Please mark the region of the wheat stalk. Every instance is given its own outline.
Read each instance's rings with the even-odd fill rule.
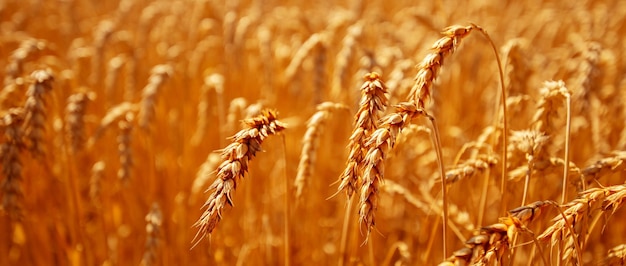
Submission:
[[[193,241],[195,246],[205,237],[211,234],[221,219],[222,215],[222,211],[226,204],[233,206],[232,195],[236,187],[237,182],[244,176],[248,169],[248,163],[261,148],[261,144],[268,136],[280,133],[281,131],[285,129],[285,125],[277,119],[276,112],[269,110],[264,110],[261,115],[243,120],[245,128],[241,130],[232,137],[232,143],[221,151],[222,162],[216,170],[216,178],[209,189],[213,191],[204,204],[205,210],[198,221],[195,224],[199,229]]]
[[[224,124],[225,122],[223,102],[224,82],[224,76],[218,73],[214,73],[205,77],[200,100],[197,109],[198,122],[196,130],[191,140],[192,145],[196,146],[199,145],[204,137],[208,125],[209,111],[209,91],[214,90],[217,97],[218,115],[218,120],[219,124]],[[224,127],[220,127],[220,138],[224,138],[222,136]]]

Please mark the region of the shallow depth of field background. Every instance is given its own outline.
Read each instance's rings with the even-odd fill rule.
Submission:
[[[602,158],[616,158],[618,165],[587,180],[587,188],[624,184],[623,159],[614,152],[626,149],[626,90],[625,75],[626,1],[309,1],[109,0],[1,0],[0,5],[0,76],[4,77],[0,95],[0,116],[5,117],[11,108],[24,107],[35,70],[49,70],[54,77],[51,90],[45,94],[45,120],[41,138],[44,154],[36,157],[26,148],[19,151],[23,179],[12,184],[20,187],[23,194],[7,204],[21,205],[21,216],[15,217],[6,208],[0,209],[0,265],[285,265],[286,250],[293,265],[335,265],[341,260],[340,239],[346,205],[346,194],[333,195],[348,155],[346,148],[359,102],[363,74],[378,71],[389,88],[390,105],[406,100],[420,61],[446,26],[474,23],[486,29],[496,45],[505,67],[505,83],[510,101],[508,117],[509,131],[532,129],[544,81],[562,80],[572,95],[570,160],[581,172]],[[404,132],[387,158],[385,178],[406,188],[425,208],[417,208],[402,195],[382,189],[375,228],[366,245],[353,209],[345,265],[400,265],[435,265],[443,260],[442,247],[439,177],[436,158],[429,135],[415,130]],[[499,81],[495,56],[484,36],[473,32],[445,62],[434,86],[429,108],[440,126],[445,170],[454,169],[455,157],[465,144],[475,142],[485,129],[496,124],[500,107]],[[233,208],[227,208],[213,235],[190,250],[196,227],[213,175],[196,177],[207,159],[212,172],[220,163],[209,155],[230,143],[228,137],[241,129],[240,120],[258,113],[263,108],[275,109],[289,128],[281,135],[269,137],[263,144],[264,151],[251,160],[249,174],[237,184]],[[461,163],[475,153],[490,149],[499,162],[488,170],[449,185],[450,222],[459,230],[448,234],[448,257],[483,225],[493,224],[509,210],[521,205],[524,179],[508,181],[505,202],[500,191],[502,140],[489,137],[489,149],[471,149],[461,156]],[[327,120],[303,195],[296,199],[294,184],[307,121],[314,113],[317,104],[327,101],[345,104],[351,110],[334,112]],[[621,210],[601,214],[584,247],[583,262],[591,266],[605,262],[608,250],[626,242],[625,212]],[[575,199],[581,186],[574,181],[562,183],[562,168],[535,172],[530,181],[527,201],[560,200],[562,187],[568,186],[568,202]],[[89,98],[85,106],[83,148],[72,148],[66,108],[70,96],[80,91]],[[565,101],[555,101],[550,118],[552,131],[544,148],[549,157],[563,158],[565,146]],[[151,71],[157,65],[170,66],[171,72],[158,89],[154,99],[154,117],[142,126],[136,110],[145,103]],[[515,265],[542,264],[531,243],[517,248]],[[538,236],[559,212],[548,207],[528,227]],[[107,126],[101,126],[106,115],[125,102],[132,106]],[[128,174],[120,179],[122,145],[132,158]],[[508,172],[525,165],[526,155],[512,152]],[[155,207],[161,214],[148,216],[161,223],[148,234],[146,216]],[[306,52],[301,48],[314,33],[322,40]],[[119,144],[124,127],[130,128],[126,146]],[[486,194],[483,216],[479,215],[480,197]],[[543,250],[549,255],[550,241],[540,241]],[[413,124],[431,127],[427,120],[418,119]],[[527,235],[518,239],[517,244],[532,241]],[[0,180],[5,189],[8,180],[3,173]],[[285,192],[291,204],[285,213]],[[290,236],[287,249],[284,236],[286,229]],[[7,143],[4,126],[2,143]],[[490,180],[484,191],[485,177]]]

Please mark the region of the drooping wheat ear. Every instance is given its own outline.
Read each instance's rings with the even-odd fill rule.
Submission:
[[[517,38],[509,40],[503,47],[502,52],[505,56],[505,80],[507,92],[510,96],[527,95],[527,90],[528,78],[534,73],[527,58],[527,54],[525,51],[528,45],[527,41],[524,39]]]
[[[598,64],[599,66],[602,49],[601,44],[594,42],[585,43],[582,53],[583,59],[578,68],[578,77],[577,83],[580,87],[575,96],[579,111],[584,114],[590,110],[590,98],[594,92],[602,83],[597,79],[600,78]]]
[[[214,90],[216,94],[218,110],[218,123],[222,126],[225,122],[223,96],[224,86],[224,77],[218,73],[214,73],[204,78],[204,84],[202,88],[201,98],[198,107],[198,122],[196,130],[190,142],[195,146],[200,144],[205,134],[208,125],[209,111],[209,91]],[[221,136],[224,134],[223,129],[226,127],[219,127],[220,131],[220,139],[225,138]]]
[[[349,155],[345,169],[340,177],[340,184],[337,192],[344,191],[350,199],[359,185],[359,178],[362,174],[360,168],[363,164],[366,150],[368,147],[366,143],[371,135],[378,127],[378,123],[381,113],[386,109],[388,102],[386,94],[387,88],[378,73],[372,72],[364,76],[365,81],[361,88],[361,97],[359,110],[355,116],[355,125],[348,145]]]
[[[2,195],[2,210],[9,215],[12,220],[18,220],[22,218],[21,199],[23,195],[21,184],[22,178],[22,166],[20,158],[20,153],[25,147],[23,140],[24,135],[21,127],[24,117],[24,110],[20,108],[11,108],[2,118],[1,125],[4,137],[3,143],[0,146],[0,155],[2,167],[2,173],[4,177],[1,183]]]
[[[342,48],[338,53],[336,59],[332,78],[331,97],[335,99],[342,96],[342,90],[346,88],[347,75],[357,42],[363,31],[364,24],[360,21],[348,28],[345,36],[342,41]]]
[[[431,87],[439,72],[444,62],[444,59],[454,52],[460,43],[460,41],[476,28],[476,25],[464,26],[454,25],[443,30],[442,34],[445,36],[436,41],[431,48],[431,52],[425,56],[421,63],[418,66],[418,72],[415,78],[415,83],[413,86],[409,95],[409,99],[416,102],[418,108],[423,109],[431,94]]]
[[[319,45],[324,41],[324,35],[320,33],[315,33],[308,38],[298,49],[292,58],[288,66],[285,71],[285,83],[283,84],[288,84],[292,81],[303,62],[310,53]]]
[[[4,87],[8,86],[16,79],[22,76],[24,70],[23,67],[25,61],[30,57],[47,48],[46,42],[36,39],[26,39],[20,43],[20,46],[11,54],[10,59],[6,67],[6,74],[4,80]]]
[[[597,216],[603,213],[614,212],[620,207],[626,198],[626,184],[623,184],[601,188],[591,188],[580,193],[579,197],[563,205],[568,208],[564,210],[562,215],[556,216],[553,220],[553,224],[544,231],[538,238],[544,240],[551,239],[551,247],[565,243],[564,249],[565,251],[562,258],[566,261],[571,258],[576,258],[580,262],[582,255],[580,252],[584,251],[586,238],[591,232],[595,224],[591,224],[588,219],[592,219],[593,212],[597,210],[601,211]],[[581,227],[572,225],[586,225]],[[611,217],[607,215],[607,219]]]
[[[139,124],[141,128],[147,129],[150,123],[154,117],[155,107],[155,103],[157,95],[160,89],[168,78],[173,74],[173,70],[172,66],[168,65],[158,65],[152,68],[148,83],[143,89],[142,95],[141,108],[139,114]]]
[[[100,207],[101,181],[103,177],[105,168],[106,166],[105,162],[101,160],[93,164],[91,171],[91,176],[89,182],[89,197],[92,204],[97,207]]]
[[[569,170],[570,131],[571,129],[571,94],[565,86],[564,81],[546,81],[541,91],[542,97],[538,103],[538,107],[533,119],[537,130],[548,135],[552,135],[553,126],[551,123],[551,118],[556,116],[557,105],[557,101],[564,100],[567,114],[565,132],[565,149],[563,161],[565,162],[563,170],[563,181],[561,202],[565,203],[567,196],[567,189]]]
[[[8,85],[4,86],[0,91],[0,109],[7,110],[10,108],[16,107],[22,105],[22,96],[24,89],[25,83],[24,78],[20,77],[15,79],[7,81]]]
[[[109,128],[117,121],[124,118],[125,115],[129,113],[136,113],[139,109],[139,105],[129,102],[123,102],[119,104],[110,108],[102,119],[94,135],[89,141],[89,146],[93,145],[96,139],[97,139]]]
[[[126,81],[124,85],[124,101],[133,101],[135,97],[137,84],[137,77],[140,65],[139,64],[139,56],[137,51],[130,51],[129,54],[129,59],[126,63],[124,68],[126,73],[125,77]]]
[[[582,172],[583,178],[586,183],[590,183],[604,176],[614,173],[622,171],[626,168],[626,151],[614,151],[610,157],[600,159],[593,164],[583,169]]]
[[[407,59],[402,59],[394,63],[394,66],[389,75],[386,83],[389,89],[389,100],[399,99],[399,95],[404,95],[408,92],[408,88],[412,87],[413,80],[407,74],[408,71],[413,69],[414,64],[411,60]]]
[[[322,94],[327,87],[326,86],[327,73],[326,72],[327,50],[327,45],[322,42],[318,47],[314,61],[314,71],[315,71],[313,83],[314,90],[313,99],[313,103],[317,104],[321,103],[323,97]]]
[[[526,226],[539,216],[544,208],[552,204],[546,201],[538,201],[527,205],[513,209],[508,212],[508,216],[499,218],[499,222],[491,225],[482,227],[479,233],[468,239],[465,243],[465,247],[454,252],[452,256],[439,265],[467,265],[471,263],[471,265],[490,265],[494,259],[500,261],[502,256],[511,246],[511,242],[514,238],[515,234],[519,232],[532,234]]]
[[[543,176],[554,174],[557,175],[563,173],[564,166],[566,165],[562,158],[552,157],[546,157],[539,160],[535,160],[533,163],[533,167],[531,175],[535,175],[539,173]],[[528,175],[528,165],[523,165],[508,171],[507,176],[509,181],[518,182]],[[569,176],[576,178],[572,183],[580,186],[582,171],[573,163],[569,161]]]
[[[467,178],[471,178],[477,174],[483,172],[487,169],[494,167],[498,161],[496,157],[491,155],[482,154],[477,156],[479,157],[472,159],[470,159],[462,163],[457,165],[452,169],[447,171],[445,176],[447,184],[451,184]]]
[[[132,156],[131,143],[131,134],[133,127],[134,114],[130,112],[125,115],[124,119],[120,120],[118,123],[119,133],[117,137],[119,158],[120,162],[120,168],[117,173],[118,178],[121,180],[122,184],[126,185],[130,181],[130,176],[131,168],[133,164]]]
[[[349,110],[346,105],[330,102],[325,102],[317,105],[317,112],[311,117],[307,123],[307,129],[303,138],[303,145],[298,166],[297,174],[293,185],[296,187],[296,199],[300,199],[301,197],[307,182],[313,174],[315,162],[316,162],[316,155],[319,145],[320,137],[327,121],[334,112],[341,110]]]
[[[204,163],[200,167],[193,182],[191,191],[193,195],[197,195],[199,192],[205,188],[207,183],[220,162],[221,156],[216,153],[210,153]]]
[[[103,59],[105,55],[105,48],[107,43],[115,29],[115,25],[113,21],[109,20],[102,20],[98,25],[93,33],[94,35],[94,44],[95,52],[93,55],[91,69],[91,74],[89,78],[90,85],[94,86],[101,82]]]
[[[460,227],[468,231],[474,231],[474,225],[470,221],[470,216],[468,212],[463,210],[456,205],[451,204],[449,207],[449,216],[453,223],[450,223],[450,226],[460,239],[464,239],[459,228]],[[425,186],[419,188],[422,203],[426,204],[427,209],[422,210],[425,214],[429,214],[433,212],[437,213],[441,213],[443,208],[443,201],[434,198],[430,193],[430,189]],[[386,180],[382,190],[388,191],[392,191],[401,195],[411,204],[421,209],[421,206],[417,206],[417,197],[411,194],[409,190],[390,180]]]
[[[158,203],[153,203],[152,207],[149,213],[145,216],[146,224],[146,230],[147,236],[146,240],[145,249],[140,265],[144,266],[148,266],[156,264],[157,260],[157,250],[159,245],[160,239],[161,230],[163,222],[163,215],[160,207]]]
[[[522,130],[520,131],[513,131],[511,136],[508,150],[512,152],[515,150],[523,154],[526,159],[526,170],[524,190],[521,207],[525,205],[530,182],[531,175],[534,170],[536,162],[544,160],[548,156],[544,149],[545,146],[549,138],[539,131],[527,130]]]
[[[238,118],[247,118],[242,114],[248,105],[248,103],[246,99],[242,97],[238,97],[231,100],[229,104],[228,113],[226,117],[226,127],[228,132],[234,132],[237,125]]]
[[[362,183],[360,189],[359,214],[359,220],[361,224],[366,224],[367,232],[366,242],[369,237],[371,230],[375,225],[375,219],[374,214],[378,206],[378,190],[384,178],[384,162],[387,152],[393,147],[400,132],[412,119],[425,114],[423,110],[418,108],[414,102],[403,102],[396,106],[396,111],[382,118],[379,128],[374,131],[365,143],[365,147],[369,148],[363,160],[362,166],[363,170]]]
[[[72,151],[76,152],[82,149],[85,143],[85,134],[84,123],[85,109],[88,102],[95,99],[95,92],[79,92],[68,97],[68,103],[66,107],[66,132],[70,140]]]
[[[611,248],[607,253],[606,258],[598,265],[609,266],[626,265],[626,244],[622,244]]]
[[[216,178],[209,189],[213,191],[203,206],[207,208],[195,224],[199,229],[193,241],[195,242],[194,246],[213,231],[222,217],[222,211],[226,204],[233,206],[232,197],[232,193],[235,189],[238,181],[244,176],[248,169],[248,163],[261,148],[261,144],[268,136],[278,134],[286,128],[286,125],[277,120],[277,112],[270,110],[263,110],[259,116],[242,120],[246,127],[237,133],[232,138],[232,143],[221,151],[222,162],[216,170]]]
[[[533,117],[533,121],[535,124],[535,129],[548,135],[552,134],[554,127],[551,120],[556,116],[557,108],[569,93],[563,81],[546,81],[540,91],[542,96],[538,103],[537,110]]]
[[[42,156],[44,153],[43,140],[45,129],[46,111],[44,98],[44,94],[51,90],[52,90],[52,83],[54,79],[51,72],[47,70],[36,70],[30,76],[36,81],[30,87],[26,94],[27,94],[27,99],[25,104],[26,118],[25,116],[24,127],[26,136],[29,142],[29,148],[34,156]]]
[[[106,75],[104,82],[104,90],[106,98],[106,102],[110,103],[114,102],[114,93],[119,86],[118,82],[118,78],[121,70],[124,65],[128,60],[127,55],[119,55],[110,59],[107,65]]]

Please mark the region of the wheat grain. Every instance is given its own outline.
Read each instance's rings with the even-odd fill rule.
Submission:
[[[136,113],[139,109],[139,105],[129,102],[123,102],[119,104],[110,108],[102,119],[94,135],[89,141],[89,146],[93,145],[96,139],[97,139],[109,128],[117,121],[124,118],[125,115],[129,113]]]
[[[316,33],[312,35],[301,45],[293,56],[290,62],[285,71],[285,84],[290,84],[294,78],[301,66],[306,57],[317,47],[323,44],[325,36],[320,33]]]
[[[200,229],[193,240],[196,244],[213,231],[222,217],[222,210],[226,204],[233,206],[232,195],[236,187],[237,182],[244,176],[248,169],[248,163],[261,148],[261,144],[268,136],[280,133],[286,126],[278,120],[275,111],[264,110],[261,115],[243,120],[246,127],[234,135],[232,143],[221,151],[222,162],[217,169],[215,180],[209,189],[213,191],[204,204],[205,210],[198,221],[194,225]]]
[[[144,254],[142,259],[140,265],[144,266],[148,266],[153,265],[157,263],[157,249],[160,244],[160,236],[162,228],[163,222],[163,215],[160,207],[158,203],[153,203],[150,212],[145,216],[146,224],[146,231],[147,235]]]
[[[24,109],[12,108],[2,118],[2,129],[4,134],[4,140],[0,147],[0,155],[2,167],[2,172],[4,179],[1,184],[2,194],[2,210],[9,215],[12,220],[21,220],[23,215],[21,204],[21,198],[23,197],[22,180],[22,165],[20,157],[20,153],[25,147],[23,140],[23,132],[21,128],[24,117]]]
[[[593,181],[598,179],[611,173],[619,172],[624,170],[626,166],[625,162],[626,158],[626,151],[614,151],[610,157],[603,158],[596,161],[596,162],[582,170],[582,175],[585,182],[589,184]]]
[[[44,153],[43,141],[45,129],[46,115],[46,111],[44,98],[44,94],[51,90],[52,90],[52,83],[54,79],[51,72],[47,70],[37,70],[32,73],[31,76],[34,80],[34,84],[32,84],[27,92],[27,98],[24,109],[26,111],[24,123],[24,131],[29,143],[29,150],[36,156],[42,157]]]
[[[316,155],[319,145],[320,137],[324,130],[325,125],[327,121],[333,113],[342,110],[348,110],[348,107],[344,105],[330,102],[325,102],[317,105],[317,110],[307,123],[307,129],[302,141],[303,145],[295,179],[294,184],[296,188],[296,199],[300,199],[305,188],[306,184],[313,174],[314,166],[316,162]]]
[[[591,188],[580,193],[579,197],[563,205],[568,208],[563,211],[563,215],[555,217],[552,224],[539,235],[538,239],[550,240],[553,247],[564,241],[565,245],[564,250],[568,250],[563,255],[563,259],[566,260],[575,256],[579,258],[582,254],[571,248],[578,245],[577,251],[585,247],[585,236],[590,233],[593,228],[588,226],[583,226],[573,229],[577,231],[575,237],[568,228],[571,225],[585,225],[587,220],[595,210],[600,210],[603,212],[614,211],[621,206],[626,196],[626,185],[617,185],[603,188]]]
[[[355,116],[355,125],[348,145],[349,155],[346,165],[346,167],[340,177],[340,183],[337,191],[345,191],[350,199],[359,184],[359,178],[361,174],[359,167],[363,165],[365,157],[365,151],[368,147],[366,143],[370,136],[379,127],[377,125],[380,115],[385,109],[388,104],[386,95],[387,90],[378,73],[373,72],[364,76],[365,81],[361,88],[361,98],[359,110]]]
[[[82,149],[84,145],[85,139],[84,119],[87,102],[95,100],[95,92],[79,92],[68,97],[68,103],[66,107],[66,132],[70,140],[72,151],[76,152]]]
[[[487,155],[480,155],[474,159],[470,159],[462,163],[457,165],[452,169],[447,171],[445,176],[446,184],[451,184],[467,178],[470,178],[479,173],[483,173],[486,169],[494,167],[498,163],[497,159],[493,156]]]
[[[128,60],[127,56],[123,55],[118,55],[109,60],[107,65],[107,69],[105,78],[104,83],[104,89],[106,97],[107,103],[114,102],[113,94],[116,88],[118,88],[118,79],[120,71],[124,65]]]
[[[147,129],[150,122],[154,119],[155,105],[156,97],[160,89],[168,78],[173,75],[173,70],[172,66],[168,65],[158,65],[153,67],[151,71],[151,75],[148,81],[148,83],[143,89],[142,95],[141,106],[139,112],[139,124],[141,128]]]
[[[528,59],[528,53],[526,53],[528,42],[524,39],[516,38],[508,41],[502,48],[503,52],[506,56],[505,62],[506,66],[506,86],[508,94],[512,96],[526,95],[529,88],[527,88],[529,77],[533,75],[533,70]]]
[[[199,193],[206,185],[213,173],[215,168],[217,167],[220,162],[221,158],[219,154],[215,153],[210,153],[204,163],[200,167],[193,182],[191,191],[194,195]]]
[[[342,47],[337,56],[335,61],[332,79],[331,96],[334,100],[342,96],[343,89],[346,88],[347,74],[353,55],[357,41],[362,34],[364,26],[362,22],[357,22],[349,27],[342,41]]]
[[[442,34],[445,36],[436,41],[431,48],[432,52],[428,53],[418,66],[418,72],[415,78],[415,83],[409,95],[409,99],[416,102],[418,108],[423,109],[427,100],[431,94],[431,88],[434,81],[438,75],[445,58],[452,54],[463,38],[470,34],[471,31],[476,28],[474,25],[466,26],[453,25],[443,30]]]
[[[381,183],[384,177],[384,161],[388,150],[393,147],[400,132],[413,118],[424,115],[424,111],[418,108],[415,103],[405,102],[397,106],[395,112],[382,118],[379,128],[375,130],[365,144],[368,150],[363,159],[363,170],[362,183],[360,188],[359,215],[359,219],[360,223],[365,225],[367,230],[367,239],[371,230],[375,225],[375,219],[374,214],[378,206],[378,191]]]
[[[106,166],[105,162],[101,160],[93,164],[91,171],[91,175],[89,181],[89,197],[92,204],[97,207],[101,207],[100,199],[101,195],[102,184],[102,180]]]
[[[124,119],[120,120],[118,123],[119,133],[117,137],[120,166],[117,175],[120,180],[122,184],[127,185],[130,179],[131,169],[133,165],[133,160],[131,146],[131,135],[133,127],[134,114],[129,112],[125,115]]]
[[[24,65],[25,61],[31,57],[35,57],[41,52],[47,49],[47,44],[44,40],[32,39],[27,39],[19,43],[19,47],[11,54],[9,62],[6,67],[4,81],[4,85],[5,87],[9,85],[23,74],[24,70]]]
[[[116,26],[113,21],[107,20],[101,20],[94,31],[94,48],[95,52],[92,57],[91,75],[89,76],[90,85],[94,86],[100,82],[101,82],[102,71],[101,69],[103,64],[104,58],[105,48],[112,34],[114,33]]]
[[[599,265],[606,266],[615,266],[622,265],[626,264],[626,244],[622,244],[612,248],[607,252],[607,256],[606,257]]]
[[[535,124],[535,129],[547,135],[551,135],[554,129],[554,126],[552,120],[556,115],[556,111],[559,101],[562,101],[569,93],[563,81],[546,81],[540,91],[542,96],[538,102],[536,111],[533,117],[533,121]]]
[[[454,252],[453,255],[440,265],[466,265],[471,262],[474,265],[489,265],[494,258],[500,261],[504,253],[511,248],[511,242],[517,232],[528,233],[532,233],[525,227],[539,216],[544,208],[551,205],[551,202],[543,201],[538,201],[527,205],[513,209],[508,212],[508,216],[500,218],[498,223],[492,224],[481,228],[478,234],[473,236],[465,242],[465,247]]]

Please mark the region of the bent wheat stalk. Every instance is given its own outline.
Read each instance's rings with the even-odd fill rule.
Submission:
[[[270,110],[265,110],[258,116],[243,120],[246,127],[237,133],[232,138],[232,143],[221,151],[222,162],[217,169],[215,180],[209,189],[213,191],[207,200],[204,205],[206,209],[194,226],[200,228],[192,241],[194,248],[202,239],[211,234],[221,219],[222,215],[221,213],[226,204],[233,206],[232,195],[240,178],[244,176],[248,169],[249,160],[253,158],[257,152],[261,150],[261,144],[268,136],[278,134],[287,127],[277,119],[277,112]]]

